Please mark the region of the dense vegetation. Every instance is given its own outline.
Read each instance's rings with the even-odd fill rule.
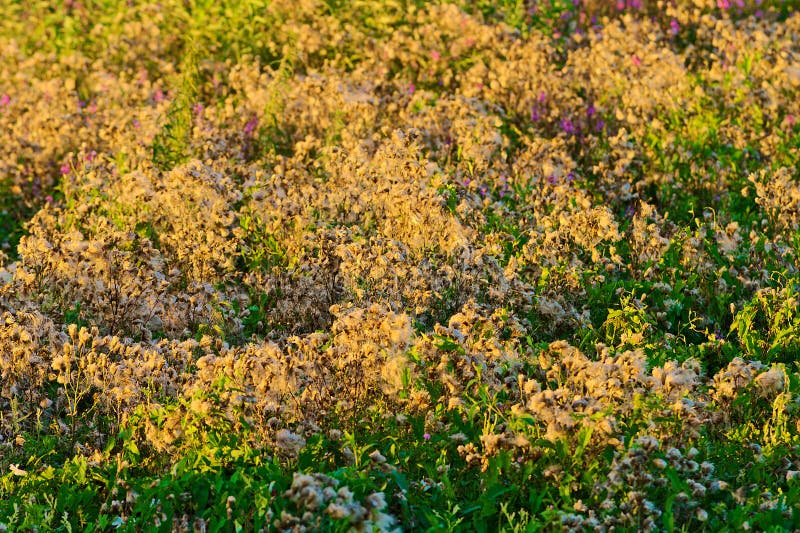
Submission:
[[[337,0],[69,0],[65,2],[0,0],[0,449],[0,531],[456,531],[797,530],[800,526],[800,180],[800,15],[794,2],[771,0],[577,0],[436,2]]]

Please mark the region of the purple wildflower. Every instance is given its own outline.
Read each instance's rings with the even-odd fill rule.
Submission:
[[[198,102],[194,104],[193,109],[193,113],[198,117],[202,117],[203,111],[204,111],[204,107],[202,103]]]
[[[413,95],[416,89],[414,84],[412,82],[408,87],[408,94]]]
[[[423,436],[424,440],[428,441],[429,439],[430,441],[431,435],[429,433],[425,433]]]
[[[509,186],[507,178],[505,174],[501,174],[500,183],[501,181],[501,188],[499,192],[499,195],[502,199],[506,195],[509,190]]]
[[[63,175],[67,175],[70,174],[71,170],[69,165],[68,163],[64,163],[61,167],[60,169],[60,173]]]
[[[441,56],[440,55],[438,51],[432,51],[431,54],[431,58],[435,61],[439,61]]]
[[[10,104],[11,99],[9,95],[7,94],[3,94],[0,98],[0,107],[4,107]]]
[[[255,117],[248,121],[244,128],[244,131],[245,135],[250,135],[255,130],[258,125],[258,119],[259,118]]]
[[[670,22],[671,33],[676,36],[679,32],[680,26],[677,20],[673,18]]]
[[[573,135],[577,133],[577,129],[573,122],[567,118],[563,118],[560,122],[560,126],[563,131],[568,134]]]
[[[592,117],[596,112],[596,109],[593,104],[590,104],[588,108],[587,107],[587,112],[586,112],[588,117]]]

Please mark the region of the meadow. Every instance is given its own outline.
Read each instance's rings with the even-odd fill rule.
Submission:
[[[798,531],[800,524],[800,4],[792,0],[471,0],[459,2],[400,0],[0,0],[0,438],[0,531],[361,532]]]

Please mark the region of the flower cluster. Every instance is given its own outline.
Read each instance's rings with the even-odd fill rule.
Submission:
[[[501,16],[485,2],[411,4],[367,19],[355,3],[277,0],[252,21],[276,28],[238,42],[202,38],[227,23],[187,26],[159,3],[141,2],[112,19],[113,35],[76,1],[53,9],[87,34],[68,54],[26,35],[0,36],[0,273],[0,446],[16,458],[0,465],[21,479],[36,469],[20,462],[30,436],[54,436],[64,444],[56,455],[124,463],[115,435],[123,431],[143,457],[179,462],[216,432],[242,435],[237,459],[258,453],[295,475],[279,490],[288,505],[268,517],[275,530],[310,531],[344,521],[357,531],[392,531],[415,492],[456,498],[448,469],[479,469],[574,500],[549,514],[566,530],[656,529],[666,520],[684,527],[709,522],[714,498],[779,509],[782,499],[772,494],[748,498],[746,483],[723,470],[728,438],[768,449],[738,462],[763,478],[769,460],[780,494],[790,494],[798,473],[797,374],[791,363],[800,344],[796,289],[800,266],[800,186],[798,182],[800,16],[782,2],[675,1],[649,5],[642,2],[535,2]],[[403,490],[365,493],[305,467],[316,453],[332,468],[362,469]],[[127,520],[137,502],[135,490],[119,486],[103,509]],[[204,518],[189,511],[172,522],[175,530],[205,529]],[[353,426],[385,433],[362,454]],[[596,484],[569,477],[592,459]],[[36,15],[14,6],[21,22]],[[412,439],[417,449],[397,451]]]

